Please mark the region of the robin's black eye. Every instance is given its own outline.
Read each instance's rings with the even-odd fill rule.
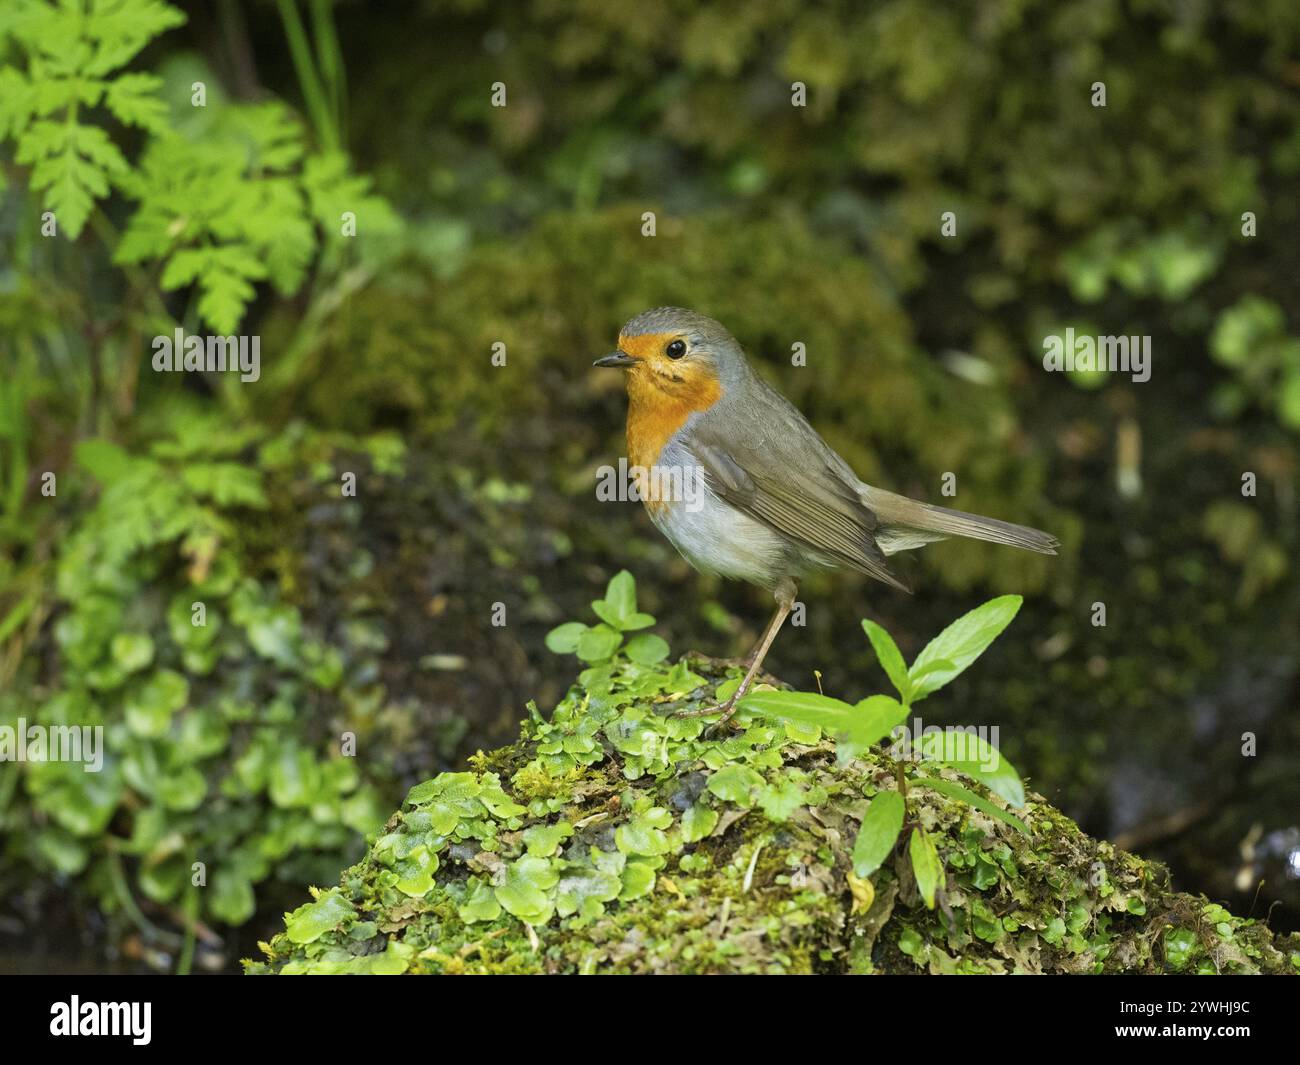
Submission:
[[[686,354],[686,345],[682,340],[678,339],[671,342],[665,349],[668,357],[674,359],[679,359]]]

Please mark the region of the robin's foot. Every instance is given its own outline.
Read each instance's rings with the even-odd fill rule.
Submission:
[[[718,709],[723,710],[722,716],[716,721],[707,726],[702,734],[704,739],[711,739],[725,732],[740,731],[742,727],[733,720],[736,710],[735,701],[737,697],[733,697],[728,704],[721,704]]]
[[[706,739],[721,730],[733,730],[738,727],[731,721],[737,709],[736,704],[742,693],[738,693],[727,700],[716,705],[689,710],[679,711],[671,716],[687,718],[710,716],[716,714],[721,714],[718,720],[710,724],[702,734]]]
[[[687,718],[710,716],[720,714],[719,719],[706,729],[705,736],[720,729],[737,727],[730,723],[738,708],[737,703],[746,694],[749,684],[743,681],[737,689],[727,700],[716,705],[688,710],[677,711],[673,716]]]
[[[710,716],[716,714],[722,714],[728,718],[735,712],[735,703],[738,696],[734,696],[722,703],[710,706],[676,711],[670,716],[676,717],[687,718]]]

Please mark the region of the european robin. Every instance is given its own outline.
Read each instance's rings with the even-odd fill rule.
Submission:
[[[696,569],[768,588],[776,599],[776,610],[749,658],[747,672],[735,693],[722,704],[684,713],[689,717],[721,713],[720,724],[728,721],[754,680],[775,637],[794,604],[799,580],[813,569],[850,567],[903,591],[911,590],[887,565],[887,556],[955,535],[1055,555],[1056,538],[1032,528],[925,503],[863,483],[795,407],[753,372],[739,343],[718,321],[687,309],[665,307],[645,311],[629,321],[620,332],[617,350],[595,361],[594,366],[626,369],[629,404],[627,430],[628,458],[639,493],[653,522]]]

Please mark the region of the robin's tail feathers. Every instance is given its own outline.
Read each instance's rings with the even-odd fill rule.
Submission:
[[[1059,544],[1055,537],[1036,529],[1000,520],[928,504],[862,484],[861,492],[864,503],[873,511],[882,527],[878,540],[885,551],[906,549],[949,536],[956,536],[1001,544],[1048,555],[1055,555]]]

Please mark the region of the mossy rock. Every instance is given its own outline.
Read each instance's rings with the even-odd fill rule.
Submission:
[[[875,751],[844,762],[816,730],[741,717],[741,731],[708,739],[705,719],[669,716],[736,683],[737,663],[689,656],[670,666],[651,637],[635,649],[587,668],[548,720],[533,710],[517,744],[473,757],[471,772],[443,774],[414,788],[361,861],[343,873],[341,883],[286,916],[286,930],[262,946],[266,960],[244,963],[249,973],[480,973],[683,972],[806,973],[1294,973],[1300,969],[1300,935],[1275,936],[1260,922],[1234,916],[1214,902],[1171,890],[1164,868],[1087,836],[1037,794],[1016,812],[1028,831],[921,784],[953,771],[918,765],[908,786],[909,825],[919,823],[936,845],[945,869],[935,909],[926,908],[902,846],[867,879],[854,876],[852,852],[863,812],[874,793],[898,787],[899,765]],[[965,780],[998,814],[1008,811],[1000,798]]]

